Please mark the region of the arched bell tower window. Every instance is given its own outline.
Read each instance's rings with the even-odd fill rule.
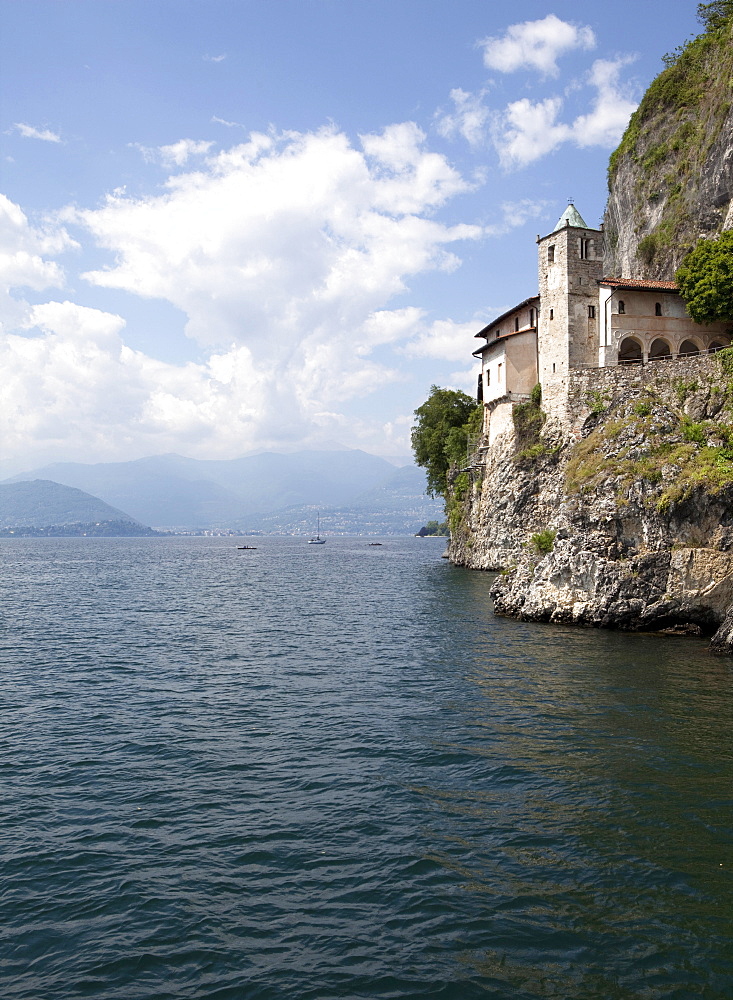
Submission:
[[[619,300],[618,303],[618,314],[622,314],[621,315],[625,314],[625,304],[623,300]]]
[[[656,302],[655,305],[655,315],[658,316],[662,316],[662,307],[660,302]]]

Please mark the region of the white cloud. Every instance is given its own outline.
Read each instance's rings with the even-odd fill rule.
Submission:
[[[423,330],[405,346],[404,353],[409,357],[431,358],[452,361],[465,361],[477,347],[474,336],[484,324],[477,321],[461,323],[450,320],[437,320]]]
[[[253,135],[245,142],[205,159],[198,170],[170,174],[164,192],[136,199],[117,189],[99,209],[68,208],[59,215],[113,254],[113,264],[85,274],[91,284],[167,301],[188,314],[186,332],[200,344],[201,363],[170,364],[126,346],[123,318],[67,300],[25,306],[13,319],[15,330],[1,341],[4,447],[43,460],[63,447],[64,458],[102,460],[175,450],[198,456],[232,457],[254,447],[312,446],[341,434],[357,445],[379,449],[385,417],[354,420],[347,412],[351,401],[402,379],[399,347],[424,327],[420,309],[402,303],[391,309],[389,300],[407,290],[411,276],[457,266],[454,244],[484,235],[480,226],[442,224],[432,217],[435,209],[470,186],[444,158],[427,149],[423,132],[408,122],[362,138],[358,147],[333,128],[311,134]],[[61,270],[40,249],[60,251],[71,243],[63,230],[48,234],[32,231],[21,212],[7,202],[16,271],[8,270],[8,284],[24,281],[38,288],[64,282]],[[191,153],[185,139],[174,158]]]
[[[556,121],[564,103],[560,97],[553,97],[537,102],[533,102],[527,98],[523,98],[508,105],[502,118],[501,129],[495,141],[502,165],[506,168],[517,165],[523,166],[549,153],[572,136],[572,130],[569,126]]]
[[[20,133],[23,137],[32,138],[54,143],[61,143],[62,139],[58,134],[48,129],[38,129],[32,126],[22,123],[15,123],[13,128]]]
[[[174,143],[157,147],[148,147],[138,143],[128,143],[130,147],[136,149],[141,153],[144,160],[149,163],[159,163],[164,167],[169,169],[178,166],[184,166],[192,156],[205,156],[214,144],[212,141],[183,139]]]
[[[166,195],[139,199],[113,194],[101,209],[66,213],[91,231],[101,246],[114,252],[118,262],[108,269],[89,272],[85,277],[94,284],[168,300],[188,314],[187,333],[204,345],[257,344],[261,356],[284,357],[312,342],[359,341],[366,317],[404,289],[410,276],[435,268],[451,269],[457,259],[445,248],[459,240],[479,238],[479,226],[445,226],[428,217],[430,211],[469,186],[444,158],[424,149],[424,135],[409,123],[362,139],[364,153],[354,148],[343,134],[327,129],[314,134],[253,135],[249,141],[207,160],[207,169],[170,178]]]
[[[450,91],[450,97],[454,105],[453,113],[438,113],[437,126],[438,132],[446,138],[451,138],[456,135],[460,135],[472,146],[478,146],[485,140],[486,129],[491,113],[483,102],[483,93],[476,95],[457,88]]]
[[[58,288],[64,285],[64,272],[57,262],[48,258],[76,245],[62,228],[55,226],[31,226],[23,211],[4,195],[0,195],[0,330],[24,325],[31,307],[22,299],[17,299],[11,294],[14,289],[26,288],[37,292],[52,287]]]
[[[212,123],[215,123],[223,125],[227,127],[231,127],[244,128],[244,126],[239,123],[232,121],[230,121],[214,115],[210,119]]]
[[[578,116],[568,124],[559,120],[565,102],[559,95],[535,102],[526,98],[510,103],[494,123],[493,140],[503,166],[507,169],[524,166],[548,154],[567,141],[581,147],[596,145],[612,149],[618,142],[636,105],[621,86],[619,78],[621,69],[632,60],[629,56],[613,60],[595,60],[585,82],[596,89],[596,93],[590,112]]]
[[[164,166],[182,166],[186,164],[190,157],[206,155],[214,143],[210,141],[198,141],[190,139],[182,139],[175,143],[157,148]]]
[[[515,201],[502,203],[502,220],[484,227],[484,234],[493,237],[504,235],[513,229],[522,226],[531,219],[537,218],[544,212],[548,203],[543,200],[525,198]]]
[[[511,25],[502,37],[488,37],[479,43],[483,48],[483,59],[486,67],[504,73],[513,72],[521,68],[534,69],[546,76],[558,76],[557,59],[573,49],[593,49],[596,43],[595,36],[590,26],[580,27],[561,20],[552,13],[542,19]]]
[[[619,141],[636,106],[636,102],[632,101],[620,86],[619,77],[621,69],[634,60],[630,57],[624,57],[614,60],[598,60],[594,62],[589,75],[589,81],[597,90],[597,95],[592,109],[588,114],[579,116],[573,123],[573,139],[580,147],[598,145],[613,148]]]
[[[205,61],[207,61],[215,63],[219,63],[227,59],[227,55],[225,52],[224,54],[212,55],[207,54],[202,57]]]

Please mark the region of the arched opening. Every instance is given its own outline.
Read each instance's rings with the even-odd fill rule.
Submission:
[[[679,356],[686,356],[699,355],[700,351],[699,347],[695,343],[690,340],[684,340],[680,346],[679,351]]]
[[[649,361],[671,359],[672,356],[670,346],[665,340],[658,338],[653,341],[649,353]]]
[[[726,345],[717,341],[713,341],[708,348],[708,353],[712,354],[722,349],[728,345]]]
[[[618,303],[618,314],[625,314],[625,304],[623,300],[619,300]]]
[[[642,345],[635,338],[627,337],[622,341],[620,345],[618,358],[619,364],[630,364],[642,362]]]

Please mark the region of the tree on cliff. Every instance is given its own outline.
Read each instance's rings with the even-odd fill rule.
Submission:
[[[699,3],[697,9],[697,19],[703,23],[707,31],[714,31],[725,26],[727,22],[733,18],[733,0],[713,0],[713,2],[705,3]]]
[[[433,385],[428,400],[414,411],[417,421],[411,432],[411,440],[416,463],[427,470],[427,491],[431,496],[440,495],[445,496],[447,491],[447,474],[451,465],[465,463],[469,435],[477,432],[481,429],[482,407],[471,397],[461,391],[442,389]]]
[[[701,239],[685,258],[682,265],[676,272],[676,280],[690,315],[695,322],[703,324],[719,321],[733,320],[733,231],[725,231],[715,239]]]

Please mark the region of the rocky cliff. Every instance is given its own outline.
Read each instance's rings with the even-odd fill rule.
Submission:
[[[723,228],[733,228],[733,20],[701,35],[666,57],[666,69],[653,81],[633,117],[609,165],[609,198],[604,222],[606,256],[604,270],[606,275],[671,280],[686,251],[702,236],[716,236]]]
[[[661,362],[625,383],[617,368],[609,372],[608,391],[587,394],[579,441],[551,421],[529,421],[520,413],[514,430],[504,435],[465,472],[461,506],[454,508],[450,554],[453,562],[475,568],[501,570],[493,589],[496,612],[526,619],[636,630],[662,630],[710,636],[723,626],[714,644],[718,652],[729,652],[733,635],[733,615],[725,622],[733,597],[733,351],[686,362]],[[527,441],[527,426],[536,428],[533,440]]]
[[[468,468],[455,475],[449,501],[451,532],[449,556],[458,565],[501,571],[492,587],[496,612],[521,618],[634,630],[658,630],[713,636],[712,650],[733,654],[733,348],[716,355],[656,362],[652,365],[568,372],[563,414],[550,420],[534,402],[513,406],[513,425],[472,457]],[[604,270],[605,275],[670,280],[686,252],[699,239],[733,227],[733,16],[725,2],[718,23],[665,59],[666,67],[646,93],[610,163]],[[560,414],[554,398],[549,411]]]

